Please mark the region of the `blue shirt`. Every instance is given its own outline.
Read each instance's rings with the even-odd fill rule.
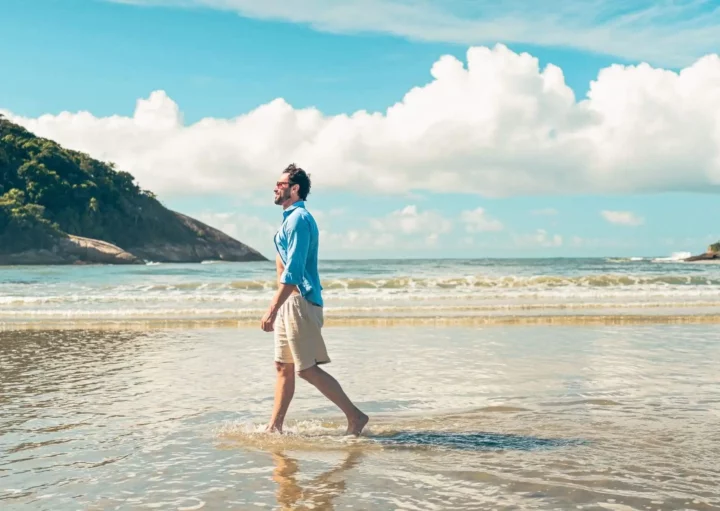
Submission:
[[[283,211],[283,223],[275,235],[274,240],[277,251],[284,264],[284,270],[280,278],[280,282],[297,286],[302,296],[307,300],[319,306],[323,306],[318,265],[319,231],[317,224],[313,216],[306,210],[304,201],[297,201]]]

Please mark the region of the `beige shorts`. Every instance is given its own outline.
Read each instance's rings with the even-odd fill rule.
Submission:
[[[274,325],[275,353],[275,362],[296,364],[295,371],[301,371],[317,364],[324,364],[330,361],[321,331],[324,321],[323,308],[312,304],[299,294],[292,294],[279,309]]]

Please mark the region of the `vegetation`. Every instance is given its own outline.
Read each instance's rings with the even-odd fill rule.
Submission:
[[[720,253],[720,241],[717,242],[709,246],[710,251],[716,253]]]
[[[114,165],[95,160],[83,153],[66,149],[52,141],[38,137],[0,115],[0,253],[9,253],[52,246],[53,240],[59,236],[70,234],[103,240],[124,248],[140,246],[152,242],[184,243],[197,241],[204,234],[189,229],[175,214],[162,206],[151,192],[141,190],[135,183],[132,174],[114,169]]]

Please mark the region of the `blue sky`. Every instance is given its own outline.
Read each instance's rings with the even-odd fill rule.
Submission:
[[[271,256],[272,231],[282,216],[272,202],[272,186],[283,162],[295,161],[317,175],[308,205],[322,223],[324,257],[450,257],[663,255],[678,251],[698,252],[720,237],[715,211],[720,180],[720,101],[711,94],[720,84],[720,63],[694,64],[699,57],[719,51],[710,35],[719,26],[713,2],[678,2],[662,11],[648,3],[591,2],[584,11],[555,0],[556,17],[532,12],[516,1],[506,3],[503,11],[487,2],[398,2],[375,0],[371,9],[350,1],[337,2],[335,11],[323,2],[274,2],[267,8],[243,1],[111,2],[88,0],[4,0],[0,13],[0,58],[5,78],[0,81],[0,110],[32,130],[103,159],[111,159],[134,174],[168,206],[205,220]],[[490,48],[471,57],[475,79],[498,85],[469,87],[454,62],[469,69],[470,46]],[[540,76],[548,64],[558,67],[574,98],[570,99],[550,74]],[[615,64],[629,66],[648,61],[646,68],[617,68],[598,79],[598,72]],[[583,103],[594,79],[599,81],[588,112]],[[684,68],[692,68],[692,85],[673,74]],[[352,115],[361,109],[382,118],[363,120]],[[403,101],[402,113],[394,117],[386,110]],[[226,126],[241,116],[249,117],[241,127]],[[495,135],[475,136],[490,125]],[[614,123],[628,126],[628,133],[618,133]],[[463,120],[455,126],[450,110]],[[557,136],[564,145],[549,148]],[[152,148],[137,139],[154,139]],[[686,126],[701,128],[695,137]]]

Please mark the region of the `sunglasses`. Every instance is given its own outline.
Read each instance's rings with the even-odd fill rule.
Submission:
[[[291,186],[295,184],[289,181],[280,181],[276,182],[276,184],[277,187],[281,187],[284,185],[286,185]]]

